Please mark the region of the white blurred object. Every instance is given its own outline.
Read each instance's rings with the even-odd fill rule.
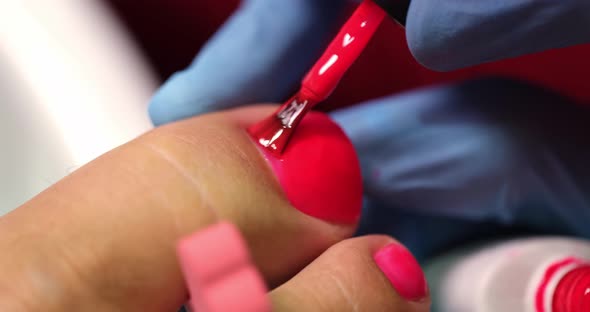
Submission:
[[[50,1],[30,0],[0,1],[0,215],[12,210],[75,169],[111,149],[133,138],[151,128],[146,106],[156,87],[156,81],[152,72],[118,20],[101,1],[85,0],[54,0]]]
[[[431,289],[433,303],[432,312],[439,312],[587,312],[590,305],[590,241],[566,237],[550,237],[540,236],[499,242],[468,248],[447,253],[426,263],[425,270]]]

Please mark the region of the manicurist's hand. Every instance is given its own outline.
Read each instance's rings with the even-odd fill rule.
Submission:
[[[283,101],[318,58],[346,17],[347,9],[353,1],[339,0],[244,0],[233,15],[200,52],[188,68],[174,75],[158,93],[151,104],[150,111],[154,123],[161,124],[207,112],[252,103]],[[440,70],[450,70],[545,50],[590,42],[590,2],[583,0],[549,1],[523,0],[505,1],[487,0],[475,1],[447,0],[412,0],[407,13],[406,35],[411,52],[418,61],[430,68]],[[395,4],[396,0],[379,0],[378,2]]]

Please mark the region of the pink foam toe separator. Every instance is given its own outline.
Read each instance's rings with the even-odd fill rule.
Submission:
[[[269,301],[266,295],[267,289],[259,272],[251,262],[246,243],[239,231],[232,223],[221,222],[182,239],[178,244],[177,249],[180,265],[184,275],[190,295],[190,306],[193,311],[204,312],[225,312],[232,311],[255,312],[267,312],[271,310]]]

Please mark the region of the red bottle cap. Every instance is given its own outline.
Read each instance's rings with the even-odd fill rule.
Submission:
[[[553,312],[590,312],[590,265],[585,265],[568,272],[559,282],[554,293],[552,302]]]

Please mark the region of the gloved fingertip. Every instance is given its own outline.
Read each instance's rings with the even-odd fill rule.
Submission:
[[[466,54],[466,50],[455,46],[453,41],[452,34],[437,33],[433,33],[436,28],[428,25],[421,25],[410,18],[406,31],[406,35],[408,47],[412,55],[417,62],[428,69],[439,72],[446,72],[476,64],[480,61],[477,58]]]
[[[440,47],[432,47],[431,48],[432,44],[427,43],[423,40],[412,38],[414,40],[410,40],[410,36],[408,36],[408,45],[411,53],[415,60],[422,66],[434,71],[440,72],[444,72],[451,71],[459,67],[452,65],[447,58],[444,58],[434,55],[431,52],[439,50]]]
[[[168,110],[163,100],[161,99],[166,97],[159,96],[160,91],[158,91],[153,97],[150,102],[148,106],[148,113],[151,120],[154,126],[159,126],[170,122],[175,119],[170,115],[170,110]]]
[[[195,83],[193,84],[185,72],[178,72],[171,77],[154,95],[149,104],[148,111],[153,124],[157,126],[208,112],[213,109],[207,104],[211,101],[206,100],[207,96],[204,94],[202,99],[197,97],[203,93],[199,91],[199,86]]]
[[[521,56],[532,53],[589,42],[588,33],[579,30],[588,29],[590,3],[586,1],[550,1],[546,2],[530,1],[446,1],[444,6],[434,6],[432,0],[413,0],[410,5],[406,26],[407,43],[412,54],[419,63],[428,68],[437,71],[448,71],[500,60]]]
[[[500,12],[504,10],[511,12],[514,5],[502,3],[475,2],[467,4],[461,1],[450,1],[441,7],[433,6],[431,0],[413,0],[410,5],[406,25],[406,36],[409,49],[416,61],[425,67],[433,71],[444,72],[455,70],[479,64],[499,58],[509,53],[503,46],[509,39],[514,40],[513,36],[501,36],[497,33],[501,30],[499,23],[492,23],[495,12]],[[508,19],[507,23],[513,21]]]
[[[178,113],[176,109],[178,96],[177,92],[179,89],[175,78],[177,74],[171,77],[153,96],[148,106],[148,112],[153,124],[157,126],[174,121]]]

